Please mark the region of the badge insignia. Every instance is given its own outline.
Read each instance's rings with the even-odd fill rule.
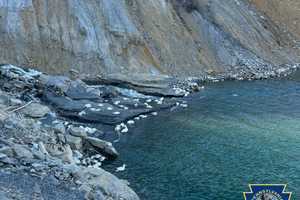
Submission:
[[[244,199],[247,200],[291,200],[291,192],[285,192],[286,186],[286,184],[250,184],[249,186],[251,192],[244,192]]]

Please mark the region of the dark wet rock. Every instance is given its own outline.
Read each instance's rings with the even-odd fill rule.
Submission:
[[[50,112],[50,109],[46,106],[42,105],[38,103],[31,103],[25,107],[22,111],[26,116],[29,116],[35,118],[39,118],[43,117]]]
[[[148,107],[145,104],[145,102],[141,103],[128,99],[127,102],[120,101],[121,102],[118,106],[113,103],[120,100],[116,97],[111,103],[95,102],[87,100],[73,100],[64,96],[59,95],[53,92],[48,91],[44,93],[44,99],[49,103],[63,116],[70,117],[79,121],[115,125],[133,118],[139,115],[153,112],[164,109],[169,108],[175,105],[174,101],[169,103],[160,105],[156,104],[154,106]]]
[[[100,152],[110,157],[111,158],[115,158],[119,156],[119,154],[115,148],[113,147],[112,143],[96,138],[91,137],[87,137],[86,139],[92,146],[97,148]]]
[[[77,119],[81,121],[97,123],[108,124],[114,125],[122,122],[132,118],[141,114],[153,112],[153,110],[148,108],[140,109],[135,109],[125,110],[117,106],[106,103],[97,103],[86,100],[80,100],[76,101],[50,92],[48,92],[44,95],[44,99],[56,108],[57,111],[63,116],[69,117]]]

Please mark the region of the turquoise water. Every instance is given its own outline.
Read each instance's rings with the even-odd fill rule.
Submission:
[[[300,199],[300,82],[291,80],[271,80],[267,81],[239,82],[230,82],[208,85],[204,91],[189,98],[189,108],[176,110],[170,113],[159,113],[159,116],[153,117],[140,121],[136,125],[116,146],[120,150],[121,157],[111,166],[111,170],[124,163],[128,166],[124,172],[116,173],[118,177],[127,179],[142,199],[153,200],[243,200],[243,192],[248,190],[248,183],[288,183],[287,190],[293,192],[293,199]]]

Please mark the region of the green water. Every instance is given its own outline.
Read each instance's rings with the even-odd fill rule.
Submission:
[[[241,82],[227,82],[218,84],[208,85],[204,91],[189,98],[189,105],[188,109],[182,109],[167,113],[159,113],[159,116],[153,117],[140,121],[136,125],[116,146],[120,151],[121,156],[117,162],[110,166],[111,170],[123,163],[127,164],[126,171],[116,174],[121,178],[127,179],[142,199],[153,200],[242,200],[243,196],[242,192],[248,191],[248,183],[288,183],[287,190],[293,192],[292,200],[300,199],[300,82],[292,80],[271,80],[267,81]]]

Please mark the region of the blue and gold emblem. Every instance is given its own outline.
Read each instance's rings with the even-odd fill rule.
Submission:
[[[291,192],[285,192],[286,186],[286,184],[250,184],[249,186],[251,192],[244,192],[244,196],[245,200],[291,200]]]

